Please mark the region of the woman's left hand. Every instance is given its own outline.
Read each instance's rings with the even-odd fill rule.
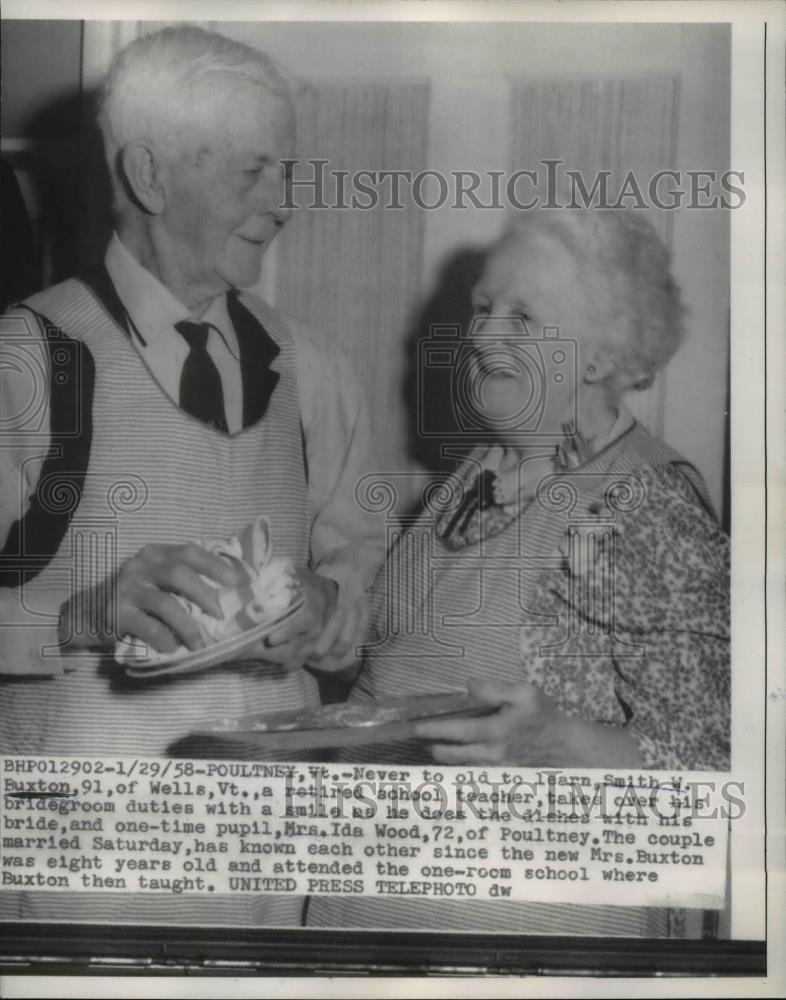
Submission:
[[[447,764],[506,764],[528,766],[620,766],[641,764],[638,746],[622,727],[591,722],[568,715],[537,688],[527,683],[469,682],[469,692],[490,705],[499,706],[499,710],[491,715],[475,718],[435,720],[419,724],[416,728],[416,736],[432,743],[434,761]]]
[[[448,764],[505,764],[540,765],[570,763],[566,758],[566,729],[572,720],[534,686],[527,683],[507,684],[492,682],[469,682],[469,692],[490,705],[499,706],[499,711],[484,717],[432,721],[419,724],[415,730],[419,738],[433,742],[432,751],[435,761]]]

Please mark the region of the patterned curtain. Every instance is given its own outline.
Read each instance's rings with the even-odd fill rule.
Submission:
[[[421,293],[421,264],[424,212],[411,205],[406,182],[401,184],[400,209],[385,207],[391,183],[378,184],[379,204],[371,208],[307,209],[313,197],[311,189],[294,187],[294,202],[299,205],[279,238],[274,284],[276,305],[309,323],[315,336],[336,343],[352,360],[353,367],[371,403],[371,420],[379,470],[397,470],[408,466],[408,417],[402,391],[409,359],[409,326]],[[328,160],[324,173],[324,203],[337,204],[338,196],[331,172],[348,170],[343,201],[352,204],[352,176],[356,171],[406,170],[416,174],[425,168],[428,136],[429,85],[424,82],[355,82],[322,84],[303,101],[298,116],[298,163],[293,171],[295,179],[311,178],[319,170],[306,162],[311,159]],[[369,204],[370,196],[362,195],[361,204]]]
[[[562,161],[556,174],[562,178],[566,170],[579,171],[586,188],[591,190],[594,178],[600,170],[611,171],[608,181],[608,199],[612,204],[623,188],[626,176],[632,173],[646,200],[649,180],[656,172],[673,168],[675,159],[677,82],[671,76],[644,79],[561,81],[537,84],[520,80],[512,82],[512,169],[539,170],[541,178],[546,173],[540,162],[549,158]],[[647,391],[629,393],[627,402],[634,414],[655,434],[663,435],[663,375]],[[641,209],[671,249],[671,212],[649,208]],[[623,203],[633,207],[635,198],[627,198]]]

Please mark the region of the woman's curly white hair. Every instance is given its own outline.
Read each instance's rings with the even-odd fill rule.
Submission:
[[[679,288],[672,275],[669,252],[649,221],[638,211],[627,209],[591,209],[536,210],[519,217],[502,241],[519,241],[535,230],[555,236],[574,254],[577,262],[577,279],[585,302],[589,330],[565,332],[591,335],[599,352],[612,360],[616,369],[611,384],[619,391],[629,388],[643,389],[651,385],[658,370],[666,364],[678,348],[685,334],[684,313]]]

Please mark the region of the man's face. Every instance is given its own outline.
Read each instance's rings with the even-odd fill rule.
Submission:
[[[185,289],[192,301],[215,296],[234,286],[249,287],[258,281],[263,255],[290,213],[278,207],[284,202],[284,183],[279,160],[291,156],[294,143],[294,120],[289,103],[252,83],[230,85],[219,85],[210,93],[201,92],[200,123],[191,133],[182,150],[170,161],[166,190],[166,205],[161,217]]]

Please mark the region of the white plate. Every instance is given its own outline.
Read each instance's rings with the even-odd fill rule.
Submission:
[[[273,619],[263,622],[244,632],[199,650],[181,652],[162,659],[157,658],[147,666],[143,659],[125,666],[125,670],[128,675],[139,679],[195,672],[226,663],[244,660],[242,655],[274,631],[298,612],[304,603],[303,596],[298,596],[285,612]]]

